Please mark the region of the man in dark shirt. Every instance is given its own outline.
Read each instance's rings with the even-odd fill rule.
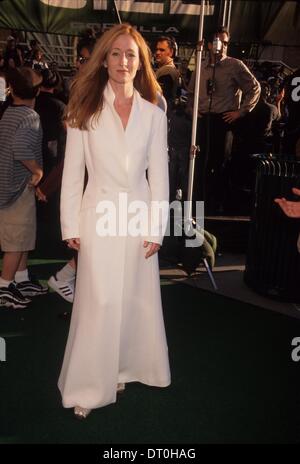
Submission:
[[[35,106],[35,111],[39,114],[43,131],[43,153],[44,173],[47,174],[56,165],[60,162],[64,155],[66,133],[63,121],[63,116],[65,108],[65,104],[63,102],[56,98],[54,92],[59,83],[59,77],[57,73],[48,69],[46,69],[41,72],[43,79],[40,94],[37,96]]]
[[[155,58],[158,68],[156,71],[156,76],[158,81],[162,88],[164,97],[169,105],[176,97],[178,85],[179,85],[179,73],[174,63],[174,57],[176,50],[176,45],[174,39],[166,36],[163,36],[158,39],[156,43],[155,54]]]

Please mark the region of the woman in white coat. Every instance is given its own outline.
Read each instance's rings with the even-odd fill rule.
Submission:
[[[77,281],[70,328],[59,384],[64,408],[73,407],[77,418],[85,418],[91,410],[116,402],[117,391],[124,390],[126,383],[138,381],[151,386],[167,387],[170,383],[168,352],[162,312],[157,252],[162,242],[168,216],[168,181],[167,126],[165,113],[156,106],[159,87],[150,64],[150,52],[142,36],[130,24],[117,25],[104,33],[97,44],[89,61],[73,82],[67,113],[68,131],[61,197],[61,221],[63,238],[70,247],[79,251]],[[88,172],[88,183],[83,194],[85,166]]]

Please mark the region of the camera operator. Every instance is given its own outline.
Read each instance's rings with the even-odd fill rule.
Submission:
[[[260,85],[245,64],[240,60],[227,56],[227,49],[230,37],[227,29],[222,26],[208,39],[208,57],[202,62],[199,95],[199,110],[198,119],[197,142],[200,146],[200,154],[196,159],[194,199],[205,200],[205,208],[208,213],[222,212],[224,196],[226,188],[225,163],[231,153],[232,133],[236,121],[252,110],[258,101],[260,94]],[[193,98],[195,79],[195,72],[189,85],[190,99]]]

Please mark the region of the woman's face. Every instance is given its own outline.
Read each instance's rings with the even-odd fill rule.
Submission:
[[[133,82],[137,71],[140,67],[139,50],[135,40],[128,34],[122,34],[114,41],[107,55],[106,63],[108,71],[109,78],[115,82],[120,84],[124,84],[129,82]]]

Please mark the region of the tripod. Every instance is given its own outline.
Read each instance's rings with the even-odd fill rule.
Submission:
[[[214,54],[214,60],[213,67],[212,78],[207,81],[207,93],[209,96],[209,105],[206,124],[206,142],[204,155],[203,172],[203,180],[202,185],[203,201],[207,200],[206,199],[206,181],[207,169],[208,159],[210,151],[211,124],[211,112],[213,97],[215,91],[215,87],[216,59],[216,54]]]
[[[196,144],[196,143],[198,112],[199,94],[200,82],[201,62],[203,46],[203,29],[204,13],[205,1],[201,0],[201,11],[199,25],[199,30],[197,52],[197,62],[195,83],[195,87],[193,111],[192,131],[190,152],[189,175],[188,179],[187,212],[185,218],[185,224],[190,231],[193,231],[195,237],[195,241],[199,244],[205,243],[205,238],[204,231],[197,229],[197,222],[194,221],[192,215],[192,209],[193,187],[194,181],[195,161],[197,153],[200,152],[200,148]],[[202,256],[200,259],[202,260],[214,289],[217,290],[217,286],[211,270],[206,258]],[[185,252],[188,257],[188,248],[186,248]],[[195,251],[195,247],[191,249]]]

